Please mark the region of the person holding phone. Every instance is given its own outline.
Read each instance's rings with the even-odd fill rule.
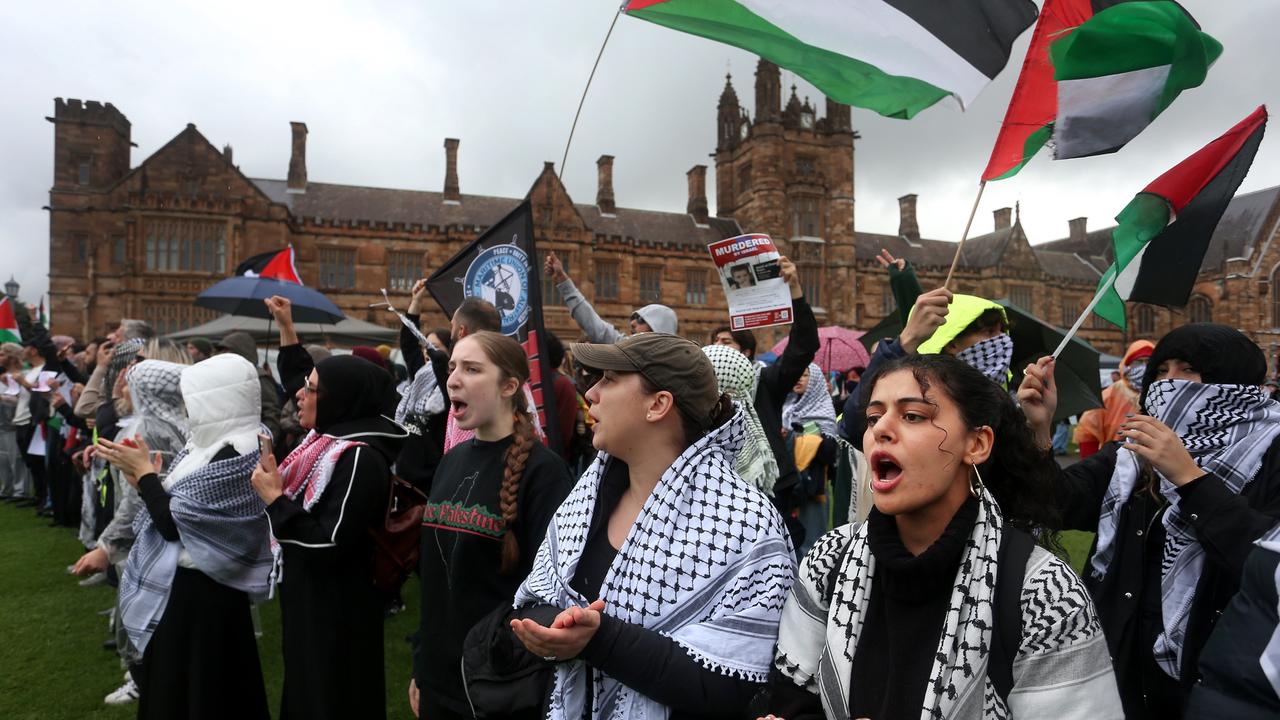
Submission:
[[[278,560],[273,580],[280,588],[284,659],[284,686],[279,718],[378,720],[386,716],[383,638],[384,600],[373,585],[374,543],[369,530],[384,521],[391,487],[391,467],[408,432],[392,420],[397,400],[392,376],[374,363],[352,355],[333,356],[314,364],[294,332],[289,300],[276,296],[265,301],[281,326],[281,346],[277,361],[283,385],[297,398],[300,424],[310,432],[279,466],[268,455],[252,475],[253,486],[266,506]]]
[[[266,598],[272,566],[264,504],[248,482],[259,461],[259,384],[255,367],[239,356],[226,353],[162,378],[178,383],[186,409],[189,439],[171,462],[154,451],[142,434],[116,442],[100,440],[98,453],[124,476],[145,502],[132,526],[137,533],[120,582],[120,617],[133,645],[142,653],[142,664],[131,671],[141,690],[138,719],[270,718],[250,610],[250,598]],[[171,364],[146,361],[130,371],[131,386],[140,387],[150,366]]]

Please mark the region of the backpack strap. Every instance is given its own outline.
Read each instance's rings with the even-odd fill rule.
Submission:
[[[1035,544],[1030,534],[1005,524],[998,554],[997,578],[993,601],[994,630],[987,672],[997,693],[1006,702],[1014,684],[1012,666],[1021,643],[1022,630],[1020,597],[1028,561]]]

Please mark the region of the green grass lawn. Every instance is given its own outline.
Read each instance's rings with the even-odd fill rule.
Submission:
[[[34,511],[0,502],[0,718],[7,720],[114,720],[135,717],[137,704],[110,708],[102,703],[104,696],[121,684],[123,672],[116,654],[100,647],[108,637],[107,619],[95,613],[114,605],[115,590],[106,586],[83,588],[65,571],[83,552],[70,529],[47,527],[47,520],[35,517]],[[409,647],[404,639],[417,628],[417,582],[411,581],[405,587],[407,610],[386,623],[386,644],[388,718],[411,720],[406,687],[412,670]],[[278,603],[272,600],[261,607],[264,634],[258,643],[273,715],[278,708],[283,677]]]
[[[103,650],[100,644],[108,638],[107,619],[96,612],[113,606],[116,591],[106,586],[83,588],[64,570],[82,554],[79,544],[69,529],[51,528],[31,511],[0,502],[0,718],[7,720],[114,720],[135,717],[136,705],[110,708],[102,703],[103,697],[122,683],[122,673],[116,653]],[[404,639],[416,629],[418,583],[410,581],[403,596],[409,609],[386,623],[388,718],[411,720],[406,689],[411,670],[410,650]],[[272,600],[260,608],[264,634],[258,643],[273,715],[278,708],[282,679],[279,604]],[[1079,571],[1093,537],[1089,533],[1064,532],[1063,543],[1071,555],[1072,565]]]

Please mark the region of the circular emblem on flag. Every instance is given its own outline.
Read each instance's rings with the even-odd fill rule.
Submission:
[[[513,335],[525,324],[529,313],[528,292],[528,281],[529,265],[526,253],[516,245],[504,244],[491,247],[481,251],[470,264],[464,278],[463,287],[465,296],[483,299],[494,305],[502,318],[502,334]]]

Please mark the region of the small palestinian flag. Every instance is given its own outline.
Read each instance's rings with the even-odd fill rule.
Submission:
[[[1202,84],[1212,63],[1222,54],[1222,44],[1200,30],[1193,18],[1174,1],[1126,1],[1101,10],[1068,35],[1052,43],[1050,50],[1057,87],[1057,112],[1053,133],[1056,160],[1115,152],[1140,133],[1184,91]]]
[[[22,339],[13,308],[13,302],[9,297],[0,298],[0,342],[6,342],[21,343]]]
[[[1267,116],[1266,106],[1261,106],[1242,122],[1155,180],[1133,199],[1116,218],[1119,224],[1112,234],[1116,261],[1101,278],[1099,291],[1114,281],[1114,285],[1102,295],[1093,312],[1121,328],[1126,327],[1124,302],[1129,301],[1172,307],[1186,306],[1217,223],[1250,168],[1264,133]]]
[[[1012,43],[1037,17],[1036,5],[1029,0],[698,0],[629,0],[624,7],[627,14],[670,28],[742,48],[801,76],[836,102],[867,108],[887,117],[908,118],[947,97],[954,97],[964,109],[1007,64]]]
[[[303,284],[296,270],[293,247],[289,246],[285,250],[262,253],[254,256],[239,264],[234,273],[239,276],[272,278],[301,285]]]

